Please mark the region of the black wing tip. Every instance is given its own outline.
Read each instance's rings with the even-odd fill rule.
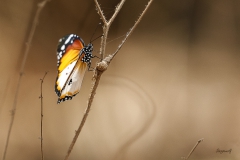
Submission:
[[[59,103],[63,102],[67,100],[71,100],[75,95],[71,96],[65,96],[65,97],[61,99],[62,98],[58,98],[57,104],[61,104]]]
[[[57,89],[57,85],[55,83],[55,92],[58,97],[62,96],[61,95],[61,91]]]

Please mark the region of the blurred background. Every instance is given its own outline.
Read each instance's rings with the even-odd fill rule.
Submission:
[[[103,75],[89,115],[84,127],[70,156],[70,160],[82,159],[87,160],[139,160],[180,159],[188,154],[199,139],[204,138],[193,153],[190,158],[194,160],[235,160],[240,159],[239,117],[240,111],[240,62],[239,46],[240,38],[240,0],[186,0],[182,1],[174,0],[155,0],[136,29]],[[57,97],[54,91],[54,87],[56,76],[56,47],[59,39],[68,33],[76,33],[88,44],[96,26],[101,21],[96,11],[94,1],[72,0],[52,0],[46,4],[41,13],[26,62],[18,96],[16,113],[8,148],[7,160],[41,160],[40,143],[40,78],[48,71],[43,84],[43,103],[44,107],[43,132],[43,147],[45,160],[54,160],[63,159],[84,113],[91,88],[93,72],[86,72],[80,93],[71,100],[57,105]],[[19,73],[27,41],[39,0],[23,1],[9,0],[0,0],[0,72],[1,76],[0,85],[0,157],[2,157],[6,140]],[[127,0],[110,29],[106,54],[113,53],[122,40],[121,36],[128,32],[144,8],[148,1]],[[110,18],[120,0],[98,0],[106,16]],[[94,55],[98,55],[100,40],[94,41]],[[216,149],[227,150],[232,149],[231,154],[227,153],[220,154]],[[103,33],[100,26],[95,33],[95,38]],[[97,59],[91,64],[95,66]]]

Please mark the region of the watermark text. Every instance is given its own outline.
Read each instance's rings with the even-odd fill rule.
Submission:
[[[220,154],[224,153],[228,153],[231,154],[232,150],[232,149],[227,150],[219,149],[219,147],[216,151],[216,153],[220,153]]]

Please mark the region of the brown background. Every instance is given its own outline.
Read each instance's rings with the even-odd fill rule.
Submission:
[[[239,30],[240,22],[240,2],[236,0],[187,0],[183,1],[175,0],[155,0],[139,25],[102,77],[89,117],[70,157],[71,160],[81,159],[88,160],[138,160],[181,159],[181,157],[186,156],[200,138],[204,138],[192,155],[190,159],[203,160],[235,160],[240,159],[239,127],[240,101],[240,63],[239,46],[240,34]],[[54,91],[54,83],[56,75],[56,46],[59,38],[69,33],[76,33],[84,39],[85,43],[89,42],[95,28],[100,21],[99,16],[96,12],[93,0],[89,1],[77,0],[51,0],[42,10],[27,60],[17,102],[17,109],[6,160],[40,160],[40,99],[40,80],[45,71],[49,71],[43,85],[44,107],[44,116],[43,131],[45,160],[54,160],[63,159],[82,117],[90,91],[92,72],[86,72],[81,92],[74,99],[57,105],[57,97]],[[39,1],[0,0],[0,75],[0,157],[3,154],[15,91],[26,42]],[[114,40],[107,45],[107,54],[113,53],[122,39],[115,39],[125,34],[132,25],[146,5],[148,0],[127,0],[110,30],[109,41]],[[99,0],[107,17],[110,17],[119,1],[115,0]],[[94,45],[94,55],[98,54],[100,40],[95,40]],[[232,153],[216,153],[217,148],[227,150],[232,149]],[[101,35],[101,28],[97,29],[95,36]]]

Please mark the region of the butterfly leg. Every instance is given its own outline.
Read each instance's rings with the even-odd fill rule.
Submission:
[[[101,60],[99,61],[102,61],[102,58],[99,57],[95,55],[96,56],[92,56],[92,58],[96,58],[95,57]]]
[[[96,69],[92,67],[91,68],[91,63],[88,63],[88,71],[94,71]]]

